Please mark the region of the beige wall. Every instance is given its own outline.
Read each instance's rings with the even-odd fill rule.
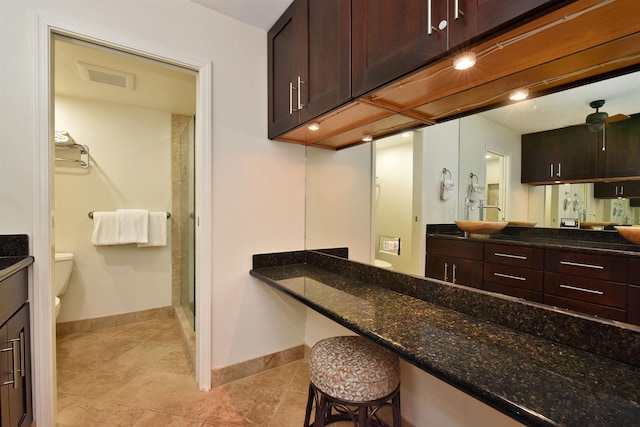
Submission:
[[[170,232],[167,247],[139,248],[135,245],[93,246],[91,240],[93,222],[88,216],[88,212],[138,208],[153,211],[171,211],[170,126],[170,113],[58,95],[55,104],[55,116],[56,130],[67,130],[77,143],[87,145],[90,151],[90,168],[83,169],[73,163],[55,162],[55,251],[74,253],[75,263],[68,291],[61,298],[61,307],[58,323],[119,314],[171,305],[171,269]],[[74,149],[56,149],[56,156],[69,156],[75,154]]]

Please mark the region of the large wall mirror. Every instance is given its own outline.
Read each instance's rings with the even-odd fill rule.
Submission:
[[[462,218],[479,219],[479,201],[496,208],[484,209],[484,219],[507,220],[538,227],[558,228],[564,218],[579,218],[584,222],[611,224],[640,224],[640,208],[634,206],[634,199],[594,199],[593,183],[565,184],[534,186],[521,183],[521,135],[585,123],[586,116],[594,111],[589,104],[598,98],[607,101],[601,110],[613,114],[623,113],[628,115],[640,112],[640,72],[634,72],[544,96],[523,101],[338,151],[307,147],[307,193],[306,248],[311,249],[330,246],[349,246],[352,259],[411,274],[424,275],[425,224],[451,223]]]

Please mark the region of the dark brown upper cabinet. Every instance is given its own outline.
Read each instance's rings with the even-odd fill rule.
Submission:
[[[372,0],[352,0],[352,95],[356,97],[414,70],[434,59],[445,54],[447,50],[447,31],[438,29],[438,19],[447,19],[447,5],[445,0],[405,0],[401,2]]]
[[[598,178],[613,178],[640,177],[640,114],[630,115],[630,119],[612,123],[605,129],[604,133],[598,134],[600,139],[601,145],[598,154]],[[604,136],[604,144],[601,142]]]
[[[436,60],[448,52],[488,36],[493,36],[515,25],[521,25],[540,12],[568,2],[560,0],[523,0],[507,2],[500,0],[487,0],[479,2],[475,0],[404,0],[400,2],[372,0],[352,0],[353,21],[352,44],[353,53],[352,90],[353,97],[359,96]]]
[[[350,1],[338,0],[295,0],[268,33],[268,52],[269,138],[273,138],[350,100],[351,90],[350,59],[351,14]]]
[[[630,180],[632,181],[602,182],[594,182],[594,198],[608,199],[621,198],[640,198],[640,181]]]
[[[541,184],[559,182],[575,181],[593,179],[597,173],[597,166],[598,134],[589,131],[587,126],[579,125],[522,135],[521,168],[521,183]]]

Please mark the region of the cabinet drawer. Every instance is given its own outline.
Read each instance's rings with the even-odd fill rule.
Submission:
[[[551,273],[545,273],[544,282],[544,293],[581,301],[621,308],[626,308],[626,285],[619,283],[591,278],[566,275]]]
[[[542,249],[532,248],[524,246],[517,246],[493,244],[485,244],[484,253],[484,260],[491,263],[536,269],[542,269],[544,261],[544,253]]]
[[[543,301],[543,293],[521,288],[518,288],[485,281],[484,284],[484,289],[488,291],[502,294],[520,298],[530,301],[542,303]]]
[[[427,252],[434,254],[472,260],[481,261],[483,260],[483,243],[479,242],[473,242],[465,240],[452,239],[432,237],[427,237]]]
[[[485,282],[491,282],[512,287],[532,290],[541,292],[543,289],[543,274],[541,270],[535,270],[489,263],[485,263],[484,268],[484,278]]]
[[[625,310],[587,302],[574,300],[569,298],[558,297],[553,295],[544,294],[544,303],[546,304],[579,312],[593,315],[604,318],[624,322],[626,318],[626,314]]]
[[[580,276],[614,281],[619,282],[626,282],[627,276],[627,259],[623,257],[570,252],[547,250],[545,257],[545,271],[563,274]]]
[[[27,301],[28,297],[27,273],[28,269],[24,268],[10,276],[0,282],[0,325],[2,324],[17,311]]]

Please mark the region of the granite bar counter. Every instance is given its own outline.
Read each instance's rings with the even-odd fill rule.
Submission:
[[[254,255],[251,275],[355,332],[371,339],[409,362],[524,424],[534,426],[638,426],[640,421],[640,328],[559,310],[509,297],[501,296],[433,280],[398,273],[347,260],[345,252],[335,251],[330,254],[310,250],[277,254]]]

